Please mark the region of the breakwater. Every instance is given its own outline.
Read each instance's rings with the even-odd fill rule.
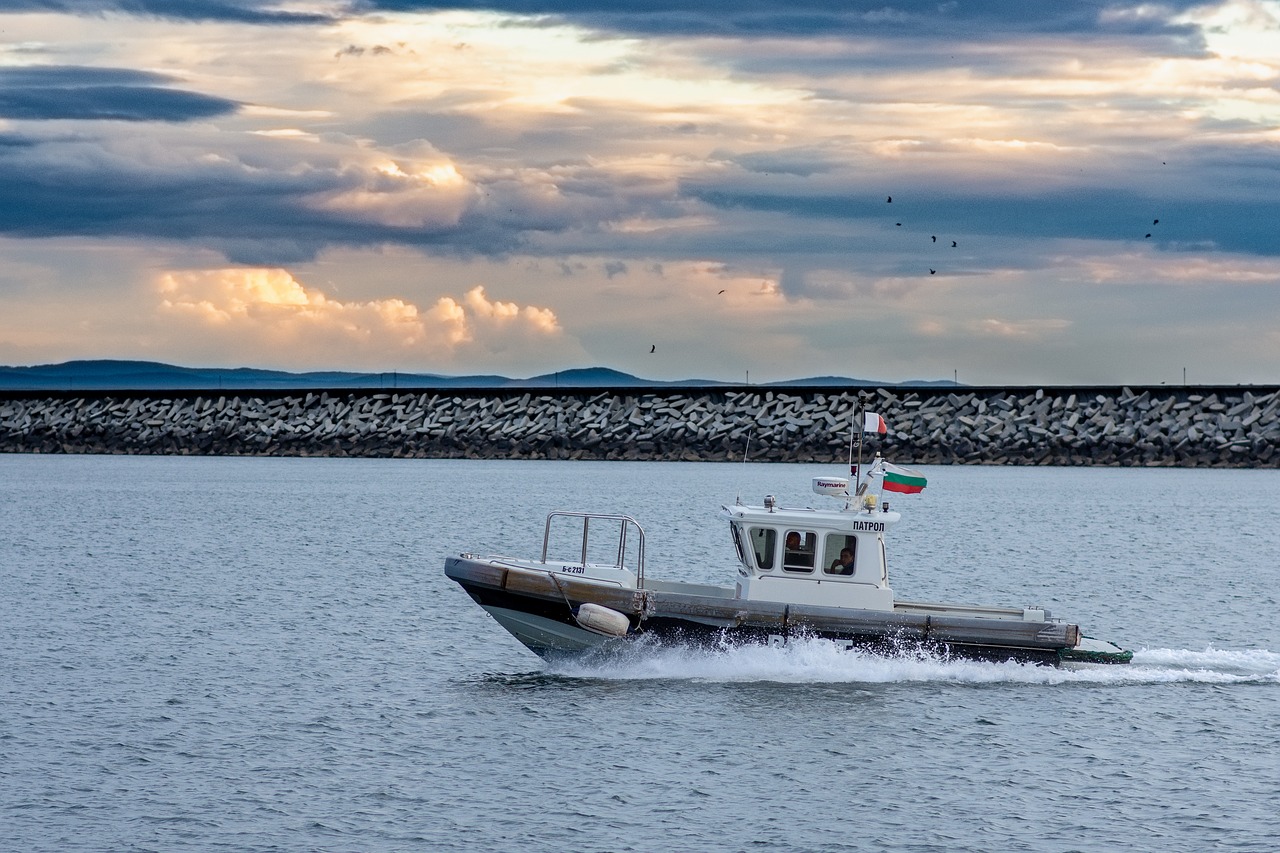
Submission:
[[[888,425],[887,435],[867,437],[867,448],[904,463],[1280,467],[1280,390],[1274,387],[1023,389],[905,387],[825,389],[744,387],[708,388],[431,391],[222,392],[11,393],[0,398],[0,452],[411,457],[739,461],[824,462],[845,460],[855,406],[880,413]]]

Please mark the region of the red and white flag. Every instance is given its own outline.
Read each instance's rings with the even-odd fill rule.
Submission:
[[[876,433],[882,435],[887,434],[887,427],[884,420],[879,414],[868,412],[864,414],[864,433]]]

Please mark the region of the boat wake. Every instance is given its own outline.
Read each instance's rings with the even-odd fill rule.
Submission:
[[[682,646],[635,643],[596,657],[548,664],[549,673],[565,677],[616,680],[683,680],[732,683],[753,682],[805,683],[946,683],[982,685],[1001,683],[1118,685],[1177,683],[1280,685],[1280,653],[1264,650],[1216,650],[1143,649],[1135,652],[1131,665],[1070,664],[1054,667],[1012,662],[988,662],[946,659],[926,654],[882,656],[859,650],[846,650],[827,640],[806,639],[779,646],[744,644],[712,649]]]

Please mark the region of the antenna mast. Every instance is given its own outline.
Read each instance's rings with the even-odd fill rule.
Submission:
[[[743,463],[745,468],[749,455],[749,447],[752,434],[753,433],[749,432],[747,438],[744,450]],[[741,488],[740,486],[736,499],[736,505],[741,505]]]

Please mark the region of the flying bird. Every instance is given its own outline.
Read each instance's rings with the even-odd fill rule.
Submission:
[[[952,241],[951,243],[951,247],[957,247],[957,243],[956,241]]]
[[[722,289],[718,291],[718,295],[723,294],[727,291],[724,289]]]
[[[1159,219],[1158,218],[1153,220],[1153,225],[1159,223]]]
[[[896,226],[901,227],[902,223],[897,221]]]
[[[930,268],[929,272],[931,276],[932,275],[936,274],[936,270]]]
[[[891,203],[892,201],[892,197],[890,196],[888,196],[886,202],[887,203]]]
[[[936,235],[931,236],[932,242],[936,243],[937,240]]]
[[[651,348],[650,352],[651,354],[655,352],[656,350],[656,344],[652,345],[651,344]]]

